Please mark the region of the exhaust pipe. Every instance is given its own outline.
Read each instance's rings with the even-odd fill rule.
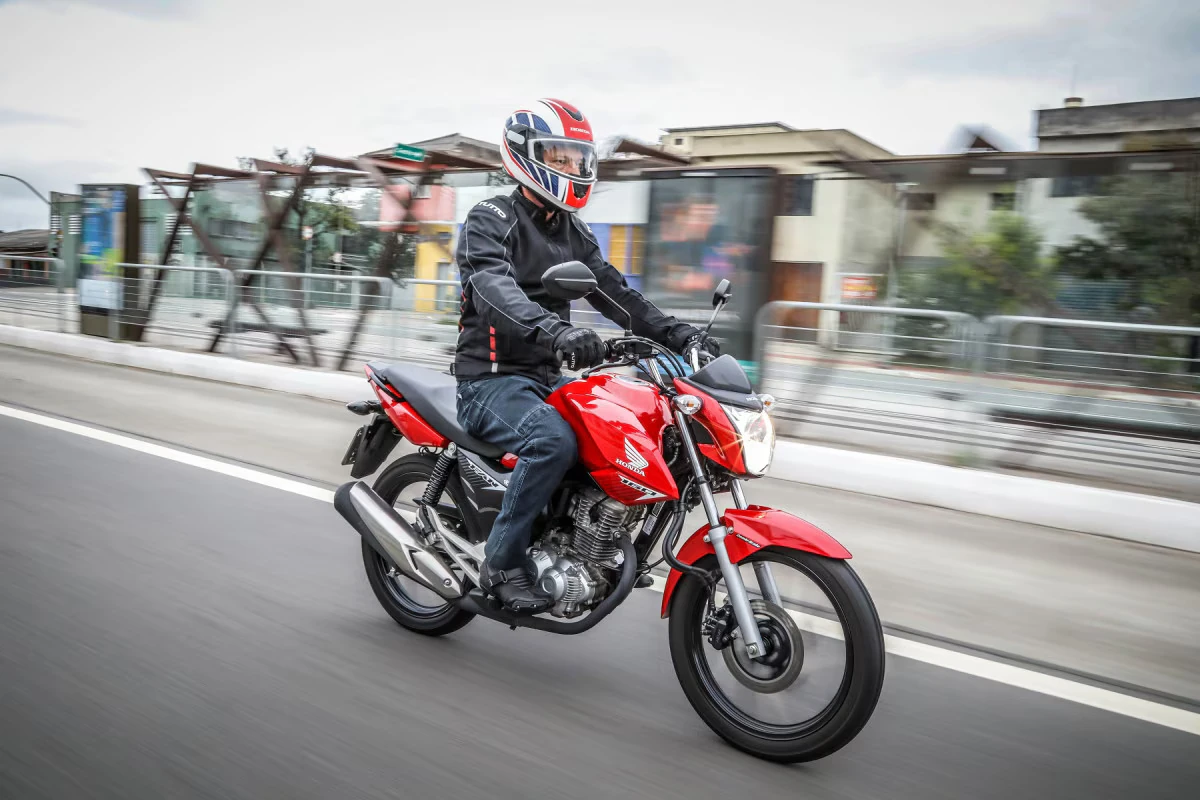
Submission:
[[[448,600],[460,598],[464,593],[462,583],[434,550],[423,543],[421,537],[407,521],[362,481],[353,481],[340,486],[334,493],[334,507],[355,529],[389,564],[408,577]]]

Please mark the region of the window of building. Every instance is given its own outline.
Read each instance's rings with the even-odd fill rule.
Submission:
[[[911,193],[906,196],[906,206],[908,210],[915,211],[931,211],[936,209],[936,193]]]
[[[996,192],[991,194],[991,210],[996,211],[1013,211],[1015,208],[1015,201],[1016,197],[1014,192]]]
[[[681,137],[677,137],[674,139],[674,143],[676,146],[680,146],[684,144],[684,139]]]
[[[141,254],[143,263],[157,263],[159,246],[158,223],[155,218],[146,218],[141,221]]]
[[[69,216],[68,229],[68,234],[73,235],[79,235],[81,232],[81,217],[77,214]]]
[[[1050,193],[1050,197],[1083,197],[1101,194],[1101,176],[1090,175],[1092,176],[1074,176],[1053,178]]]
[[[811,216],[813,212],[814,181],[811,175],[794,175],[785,177],[783,216]]]
[[[626,270],[626,274],[637,276],[642,275],[643,265],[643,259],[646,247],[645,242],[645,235],[646,229],[645,225],[631,225],[631,237],[632,237],[629,260]]]

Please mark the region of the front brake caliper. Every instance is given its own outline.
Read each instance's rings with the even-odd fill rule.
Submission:
[[[703,635],[707,636],[710,643],[716,650],[722,650],[730,645],[732,631],[736,624],[731,606],[727,601],[724,605],[714,611],[705,618],[702,628]]]

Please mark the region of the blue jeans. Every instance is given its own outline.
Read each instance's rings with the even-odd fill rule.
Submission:
[[[512,474],[498,516],[485,546],[488,562],[495,570],[524,567],[536,517],[548,503],[564,477],[577,460],[577,445],[574,433],[563,417],[544,400],[556,389],[572,379],[563,377],[552,388],[528,377],[509,375],[461,382],[457,390],[459,424],[472,436],[500,447],[517,456],[519,460]]]

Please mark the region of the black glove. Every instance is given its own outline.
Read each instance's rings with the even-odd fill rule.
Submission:
[[[607,350],[602,339],[593,331],[583,328],[569,327],[555,337],[553,347],[565,368],[572,370],[586,369],[597,365],[604,361]]]
[[[692,350],[696,350],[707,355],[709,358],[699,358],[700,365],[721,355],[720,346],[716,339],[702,331],[694,334],[687,339],[681,353],[690,366]]]

